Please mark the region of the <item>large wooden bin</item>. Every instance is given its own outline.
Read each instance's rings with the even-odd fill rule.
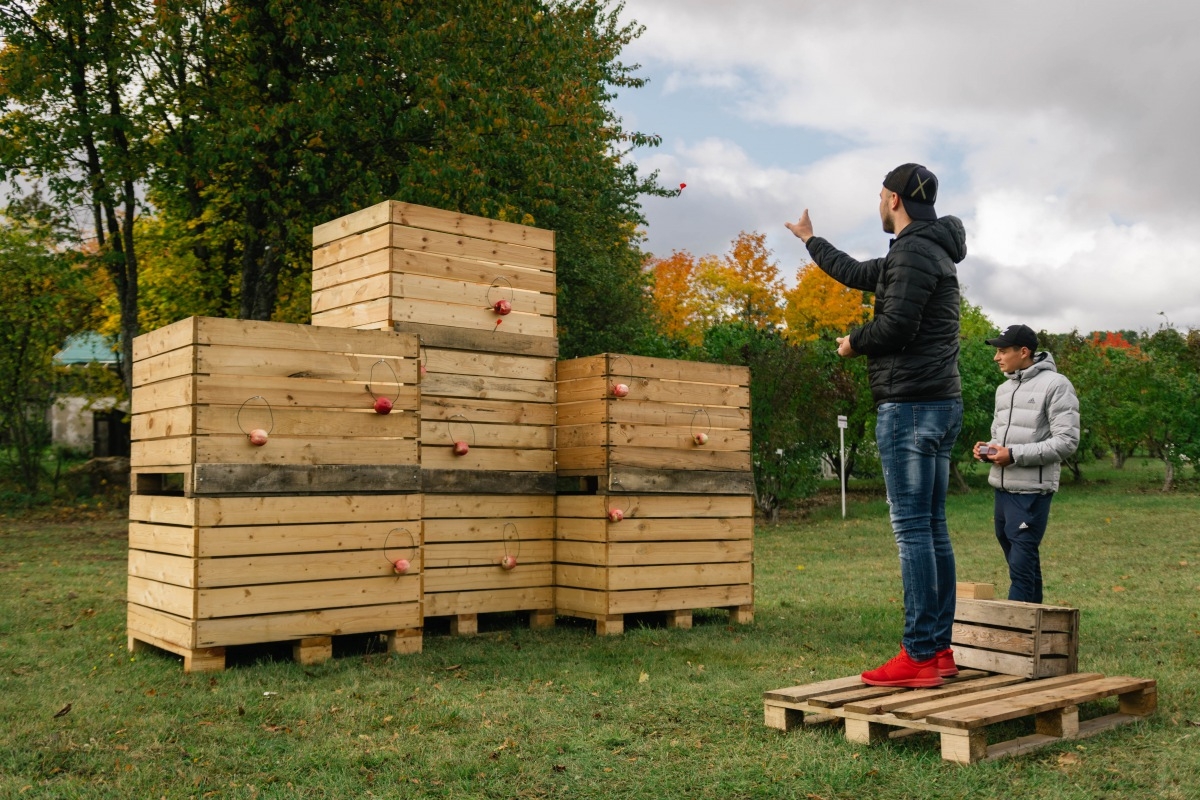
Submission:
[[[136,338],[134,344],[131,463],[135,493],[181,491],[186,495],[402,492],[419,491],[419,342],[417,336],[280,323],[193,317]],[[394,404],[390,414],[375,413],[375,398],[385,397]],[[267,444],[255,447],[248,435],[257,428],[269,434]]]
[[[163,495],[131,496],[128,595],[128,633],[130,650],[149,644],[184,656],[185,671],[223,670],[226,646],[292,640],[302,663],[328,658],[333,634],[387,632],[393,652],[412,652],[421,650],[423,568],[419,494],[404,495],[232,497],[187,497]],[[401,558],[411,562],[407,573],[397,574],[393,563]]]
[[[961,668],[972,668],[1036,679],[1067,675],[1077,671],[1080,613],[1078,609],[1006,600],[988,599],[969,599],[958,596],[952,638],[955,661]]]
[[[596,621],[598,634],[622,633],[625,614],[667,611],[669,625],[689,628],[694,608],[727,608],[734,622],[751,622],[753,610],[753,504],[750,496],[645,494],[641,495],[561,495],[558,499],[556,534],[555,594],[557,613]]]
[[[557,415],[557,470],[559,477],[586,478],[585,491],[632,493],[660,492],[686,494],[702,493],[751,494],[749,370],[745,367],[611,354],[561,361],[558,366]]]

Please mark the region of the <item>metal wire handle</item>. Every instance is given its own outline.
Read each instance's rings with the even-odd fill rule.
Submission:
[[[452,444],[457,441],[454,437],[452,429],[453,422],[456,418],[461,420],[469,426],[471,432],[470,436],[471,440],[466,444],[471,445],[475,444],[476,435],[474,430],[473,423],[461,414],[455,414],[447,419],[447,428]]]
[[[615,365],[619,360],[624,359],[629,366],[629,377],[626,386],[627,390],[631,388],[634,381],[634,368],[631,360],[626,356],[622,354],[617,354],[612,356],[609,366],[610,372],[615,372]],[[624,395],[618,395],[615,390],[619,384],[613,382],[610,386],[610,390],[615,396],[620,397]]]
[[[712,427],[711,416],[706,408],[701,407],[694,411],[689,424],[690,433],[694,442],[701,445],[706,443]],[[696,418],[702,411],[706,417],[707,427],[702,431],[697,431],[695,425]]]
[[[496,276],[490,284],[486,297],[489,304],[489,308],[494,308],[495,305],[491,299],[493,289],[500,288],[507,288],[509,293],[509,303],[515,302],[515,291],[512,286],[511,281],[505,276]],[[498,282],[504,281],[504,287],[501,287]]]
[[[517,526],[511,521],[505,523],[502,529],[502,542],[504,549],[504,554],[506,557],[510,555],[514,558],[519,558],[521,551],[522,541]],[[517,552],[511,555],[508,551],[508,540],[504,535],[509,527],[512,527],[514,534],[514,538],[517,544]]]
[[[388,556],[388,542],[393,534],[401,531],[408,535],[409,541],[409,547],[412,552],[412,558],[407,559],[410,563],[416,559],[417,555],[417,546],[415,542],[415,538],[409,529],[400,527],[389,530],[385,537],[383,549],[383,555],[388,564],[394,568],[395,564],[398,559],[393,559]]]
[[[245,405],[254,400],[261,400],[266,406],[269,413],[270,422],[269,427],[266,431],[268,437],[273,429],[274,423],[273,410],[269,402],[266,398],[260,395],[255,395],[245,400],[239,408],[236,418],[237,424],[242,433],[249,436],[251,432],[246,430],[241,422],[241,415]]]
[[[381,358],[372,364],[369,373],[368,383],[365,388],[374,400],[379,398],[372,390],[372,386],[374,382],[373,375],[376,367],[380,364],[385,365],[392,374],[394,381],[397,385],[397,392],[394,399],[388,398],[393,404],[399,400],[400,394],[399,384],[401,383],[395,370],[390,363],[385,359]]]

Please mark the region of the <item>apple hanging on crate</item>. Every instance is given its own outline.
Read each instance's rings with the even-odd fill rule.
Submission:
[[[267,431],[263,429],[253,429],[249,434],[249,441],[255,446],[262,446],[266,444],[269,437]]]
[[[403,558],[398,558],[393,563],[394,572],[401,575],[406,574],[410,568],[410,560]]]
[[[622,521],[624,518],[624,514],[622,510],[613,508],[609,511],[608,516],[609,520],[614,523]]]
[[[467,442],[460,440],[454,441],[453,449],[455,456],[465,456],[469,451],[469,446]]]
[[[504,570],[509,571],[513,570],[517,565],[517,558],[513,555],[506,554],[501,561],[501,565]]]
[[[611,393],[616,397],[621,398],[626,397],[629,393],[629,385],[622,383],[614,383],[611,388]]]
[[[377,414],[384,415],[390,414],[393,408],[393,403],[388,397],[380,397],[376,398],[373,408]]]
[[[709,438],[707,433],[703,432],[696,432],[693,437],[694,441],[697,446],[703,446],[708,442]]]
[[[496,314],[503,316],[508,315],[512,310],[512,305],[510,301],[505,299],[499,299],[493,305],[493,309]]]

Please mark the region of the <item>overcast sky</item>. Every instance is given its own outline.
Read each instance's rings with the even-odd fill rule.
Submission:
[[[625,63],[639,63],[649,86],[621,93],[614,105],[629,129],[662,135],[662,146],[634,154],[642,169],[658,169],[663,186],[688,185],[678,199],[646,199],[647,249],[662,257],[679,248],[698,255],[725,253],[740,230],[763,231],[789,284],[808,254],[783,226],[809,207],[816,233],[859,258],[882,255],[888,243],[878,219],[878,193],[884,173],[907,160],[923,163],[939,176],[938,213],[958,215],[967,226],[969,255],[958,269],[967,297],[1001,327],[1018,321],[1054,332],[1157,328],[1165,319],[1178,328],[1200,327],[1200,2],[1115,3],[1108,0],[992,3],[940,0],[912,3],[842,0],[627,0],[624,15],[647,26],[644,34],[622,53]]]

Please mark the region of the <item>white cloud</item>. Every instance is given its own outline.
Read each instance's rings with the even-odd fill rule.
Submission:
[[[647,203],[652,248],[720,249],[742,229],[766,230],[782,264],[797,261],[781,225],[809,206],[818,232],[860,256],[884,251],[874,199],[883,171],[903,161],[920,160],[944,177],[938,209],[967,221],[970,255],[961,269],[972,299],[997,320],[1029,315],[1029,324],[1054,330],[1157,326],[1165,314],[1175,324],[1200,326],[1200,170],[1192,139],[1200,119],[1200,104],[1191,102],[1200,79],[1200,6],[1179,0],[1138,5],[1099,0],[1086,4],[1017,2],[984,4],[935,0],[904,9],[878,0],[830,3],[757,2],[733,5],[717,0],[628,0],[625,13],[648,27],[626,56],[645,65],[642,74],[660,80],[665,73],[673,92],[708,90],[714,98],[686,120],[662,120],[643,109],[638,124],[666,134],[663,151],[640,158],[689,183],[687,193],[676,201]],[[760,148],[744,145],[738,127],[835,136],[838,144],[822,150]],[[706,119],[723,132],[712,137]]]

